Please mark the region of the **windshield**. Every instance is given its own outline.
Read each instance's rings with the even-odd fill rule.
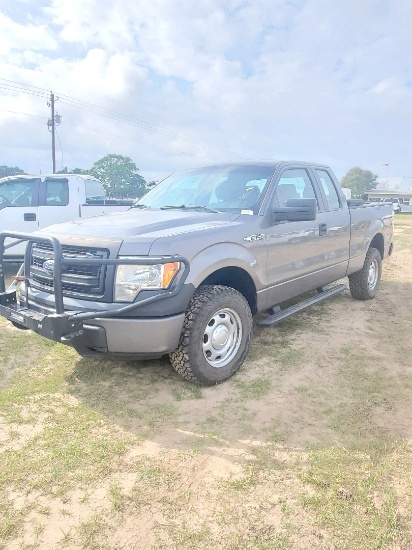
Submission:
[[[152,208],[177,207],[175,208],[195,207],[220,211],[240,211],[246,209],[256,211],[268,182],[274,171],[274,166],[248,165],[224,165],[183,171],[173,174],[161,182],[144,196],[137,204]]]

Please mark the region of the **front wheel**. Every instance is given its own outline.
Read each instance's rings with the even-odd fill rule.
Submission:
[[[352,296],[356,299],[361,300],[366,300],[374,298],[378,290],[381,276],[382,264],[382,259],[379,251],[374,248],[369,248],[365,258],[363,268],[359,271],[349,276],[349,285]]]
[[[216,285],[201,287],[197,290],[190,301],[186,315],[178,348],[169,354],[173,368],[186,379],[205,385],[212,385],[222,382],[230,377],[238,371],[243,363],[249,347],[252,325],[252,316],[248,303],[241,293],[229,287]]]

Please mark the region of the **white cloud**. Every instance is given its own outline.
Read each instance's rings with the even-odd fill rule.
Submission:
[[[412,70],[411,45],[412,6],[400,0],[371,3],[367,0],[275,0],[200,0],[195,4],[182,0],[154,0],[137,4],[120,0],[52,0],[51,5],[43,10],[43,19],[35,18],[26,26],[3,15],[6,30],[2,38],[7,49],[0,49],[0,70],[2,77],[56,91],[156,125],[158,131],[97,116],[96,110],[79,110],[61,100],[57,107],[63,118],[60,134],[66,157],[74,165],[89,166],[106,152],[108,136],[111,151],[129,154],[145,172],[166,171],[184,165],[240,157],[271,158],[284,156],[332,162],[340,175],[354,164],[367,163],[366,168],[376,170],[383,161],[399,166],[399,173],[412,174],[412,167],[405,147],[412,110]],[[6,92],[2,101],[2,107],[37,114],[48,113],[44,98]],[[17,147],[13,149],[13,164],[31,163],[30,140],[37,132],[20,133],[18,137],[26,150],[23,158],[19,159]],[[0,111],[3,132],[16,134],[13,116]],[[35,162],[42,158],[49,163],[47,134],[42,155],[33,144]],[[26,124],[42,133],[44,121],[27,118]],[[217,148],[208,145],[200,140],[212,142]],[[174,133],[162,131],[164,127],[172,129]]]
[[[15,22],[4,14],[0,12],[0,50],[3,56],[13,51],[36,50],[57,50],[57,42],[51,37],[46,25],[42,25],[36,26],[32,24],[27,25],[23,25]]]

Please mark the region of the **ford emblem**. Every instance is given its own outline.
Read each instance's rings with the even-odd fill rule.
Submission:
[[[53,274],[54,270],[54,260],[48,260],[43,263],[43,269],[49,274]]]

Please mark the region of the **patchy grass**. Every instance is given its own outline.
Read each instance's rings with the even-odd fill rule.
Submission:
[[[270,392],[272,383],[271,379],[267,378],[257,378],[252,380],[245,380],[235,379],[235,386],[240,390],[240,394],[239,399],[243,401],[247,399],[251,399],[258,400]]]
[[[399,215],[395,222],[397,246],[393,257],[385,263],[383,285],[375,301],[355,302],[347,291],[268,330],[255,326],[251,349],[243,370],[224,384],[204,389],[184,381],[173,372],[167,359],[144,363],[81,359],[70,349],[0,322],[0,548],[79,549],[113,548],[258,550],[327,549],[407,549],[412,547],[412,422],[409,411],[412,395],[411,344],[412,322],[412,216]]]
[[[387,548],[396,541],[403,538],[403,519],[399,511],[398,497],[392,481],[394,475],[392,457],[378,458],[359,452],[352,453],[341,447],[332,447],[324,450],[313,451],[309,454],[308,461],[301,475],[302,480],[313,489],[302,497],[302,503],[305,509],[314,514],[319,525],[331,532],[335,539],[340,541],[342,548],[362,548],[366,549]],[[410,468],[411,464],[409,460],[404,469]],[[409,451],[406,456],[410,457]]]

